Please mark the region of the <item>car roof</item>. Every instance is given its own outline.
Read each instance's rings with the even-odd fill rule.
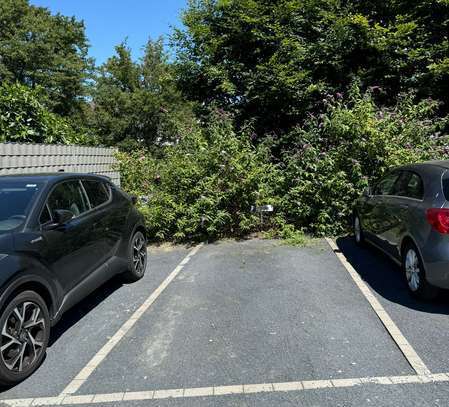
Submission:
[[[393,168],[393,170],[414,170],[412,169],[418,170],[421,168],[437,167],[447,169],[449,169],[449,160],[433,160],[431,161],[426,161],[421,163],[409,164],[396,167]]]
[[[1,175],[0,180],[16,180],[20,179],[24,181],[31,182],[55,182],[66,179],[81,178],[95,178],[104,180],[109,181],[108,177],[102,175],[83,173],[53,172],[55,173],[39,173],[19,174],[15,174]]]
[[[435,160],[431,161],[428,161],[423,164],[438,166],[444,168],[449,169],[449,160]]]

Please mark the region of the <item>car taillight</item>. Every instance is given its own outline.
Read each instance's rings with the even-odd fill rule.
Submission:
[[[427,210],[426,216],[429,223],[436,230],[441,233],[445,234],[449,234],[449,209],[443,208],[431,208]]]

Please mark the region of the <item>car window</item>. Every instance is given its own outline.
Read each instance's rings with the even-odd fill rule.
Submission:
[[[55,210],[67,210],[72,212],[75,218],[89,209],[84,193],[79,182],[80,181],[66,181],[56,186],[55,188],[51,193],[47,201],[48,206],[52,216],[54,216]]]
[[[406,192],[405,196],[412,198],[418,199],[422,199],[423,197],[423,183],[421,178],[418,174],[410,172],[409,180],[408,180],[406,188]]]
[[[406,171],[401,171],[399,176],[395,184],[393,189],[392,194],[399,196],[407,196],[407,187],[410,176],[410,173]]]
[[[421,177],[416,173],[409,171],[402,171],[394,187],[393,194],[399,196],[417,199],[423,199],[423,183]]]
[[[51,221],[52,220],[52,216],[51,215],[47,204],[46,204],[41,213],[39,220],[40,224],[43,225]]]
[[[14,229],[22,225],[28,215],[37,195],[43,187],[42,183],[29,182],[18,179],[13,179],[9,180],[0,180],[0,235]]]
[[[379,181],[374,190],[374,195],[388,195],[392,194],[395,183],[398,178],[399,174],[398,172],[393,172],[388,174],[383,178]]]
[[[108,201],[110,197],[110,190],[108,186],[106,186],[104,182],[93,180],[83,180],[82,182],[90,202],[92,209]]]
[[[447,201],[449,201],[449,176],[448,172],[446,172],[443,177],[442,180],[442,184],[444,196]]]

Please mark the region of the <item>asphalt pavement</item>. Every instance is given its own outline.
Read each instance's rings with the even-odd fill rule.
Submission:
[[[145,278],[134,284],[123,284],[119,278],[113,279],[67,313],[53,331],[46,360],[34,375],[17,386],[4,390],[0,395],[4,405],[28,406],[35,405],[200,406],[445,406],[449,404],[449,298],[446,293],[433,303],[423,303],[412,299],[407,292],[401,272],[393,263],[375,250],[356,247],[350,238],[336,239],[336,244],[349,263],[346,267],[324,239],[304,248],[286,246],[277,241],[264,240],[226,241],[194,247],[150,247],[148,269]],[[401,337],[429,369],[426,375],[415,371],[412,362],[401,350]],[[352,267],[378,301],[380,308],[375,310],[347,270]],[[383,311],[392,321],[393,329],[387,330],[381,317]]]

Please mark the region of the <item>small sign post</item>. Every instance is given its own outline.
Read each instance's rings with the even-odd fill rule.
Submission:
[[[271,213],[275,210],[274,209],[272,205],[266,205],[258,206],[254,205],[252,206],[251,207],[251,212],[255,212],[260,214],[260,217],[261,225],[263,225],[264,218],[263,217],[264,213]]]

